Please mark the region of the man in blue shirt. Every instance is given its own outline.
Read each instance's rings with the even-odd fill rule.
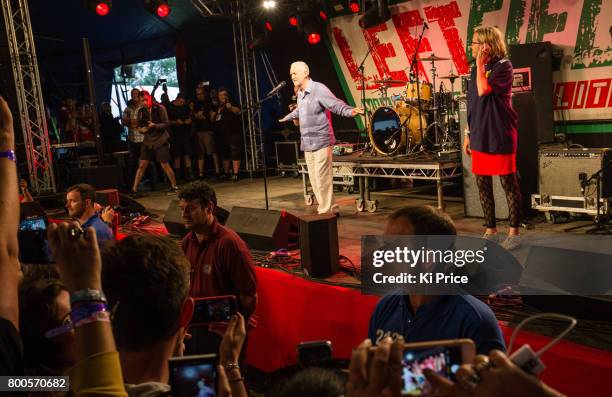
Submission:
[[[92,227],[95,229],[98,242],[101,242],[113,239],[112,231],[100,217],[98,213],[94,208],[95,200],[95,190],[90,184],[77,184],[68,188],[66,198],[66,207],[70,216],[79,222],[82,228]]]
[[[374,345],[388,336],[395,338],[401,335],[408,343],[447,339],[466,338],[472,339],[475,343],[478,354],[488,354],[491,349],[506,350],[502,334],[494,314],[486,304],[471,295],[445,295],[441,296],[425,295],[405,295],[397,293],[385,296],[378,303],[371,317],[368,335]],[[396,211],[389,216],[385,232],[386,235],[456,235],[456,229],[449,216],[429,206],[405,207]]]
[[[363,109],[351,107],[333,95],[324,84],[313,81],[310,77],[308,65],[302,61],[292,63],[290,70],[291,79],[298,90],[297,99],[297,106],[294,110],[279,121],[282,122],[294,120],[299,120],[301,140],[301,148],[304,152],[311,186],[319,205],[318,214],[329,213],[338,213],[337,206],[333,205],[333,184],[332,151],[335,139],[331,121],[331,112],[344,117],[353,117],[363,113]]]

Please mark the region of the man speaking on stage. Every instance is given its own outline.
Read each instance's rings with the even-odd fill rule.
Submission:
[[[318,214],[338,213],[338,206],[333,204],[333,184],[332,151],[335,140],[330,112],[346,117],[353,117],[359,114],[364,114],[363,109],[351,107],[336,97],[331,92],[324,84],[314,81],[310,77],[309,68],[306,63],[299,61],[291,64],[290,75],[293,82],[298,91],[297,96],[297,106],[294,110],[279,121],[282,122],[294,120],[299,120],[301,140],[301,148],[304,152],[310,183],[318,203]]]

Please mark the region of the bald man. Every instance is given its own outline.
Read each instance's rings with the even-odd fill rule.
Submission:
[[[292,63],[290,69],[290,76],[297,90],[297,107],[290,113],[280,120],[280,122],[299,120],[301,140],[301,148],[304,152],[310,183],[318,203],[318,214],[338,213],[338,206],[333,204],[333,184],[332,151],[335,139],[331,121],[331,113],[346,117],[354,117],[363,113],[363,109],[351,107],[333,95],[324,84],[311,80],[308,65],[302,61]]]

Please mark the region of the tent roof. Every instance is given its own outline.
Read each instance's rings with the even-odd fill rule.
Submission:
[[[102,17],[87,9],[83,0],[63,0],[59,2],[43,0],[29,0],[29,5],[32,28],[36,41],[37,51],[42,58],[48,56],[55,57],[66,54],[81,53],[82,37],[88,37],[93,54],[107,51],[124,52],[122,56],[130,58],[129,47],[136,47],[160,39],[176,37],[182,32],[194,30],[206,30],[219,25],[220,21],[203,18],[189,0],[170,0],[171,12],[167,18],[162,19],[145,10],[144,0],[114,0],[109,15]]]

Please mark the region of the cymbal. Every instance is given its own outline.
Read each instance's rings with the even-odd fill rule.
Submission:
[[[437,78],[443,79],[447,79],[452,80],[460,77],[462,76],[452,73],[449,74],[445,76],[440,76]]]
[[[421,61],[433,61],[433,62],[437,61],[441,61],[450,60],[450,58],[439,57],[433,54],[429,57],[424,58],[420,58]]]
[[[408,81],[400,80],[388,79],[384,79],[382,80],[373,80],[374,83],[379,84],[406,84],[407,82]]]

